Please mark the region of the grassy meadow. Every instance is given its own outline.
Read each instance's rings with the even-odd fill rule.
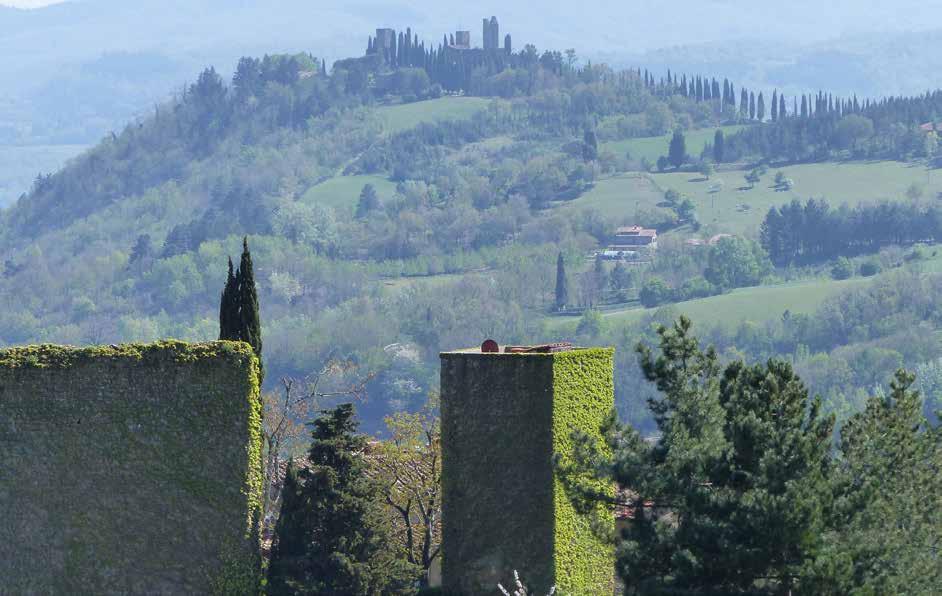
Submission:
[[[653,165],[661,155],[666,157],[672,134],[662,135],[663,136],[634,138],[624,140],[601,143],[599,148],[603,151],[608,151],[623,157],[627,152],[633,160],[640,160],[645,157]],[[690,156],[698,157],[706,144],[713,142],[716,128],[705,128],[685,132],[687,152]],[[740,125],[720,127],[726,135],[731,135],[741,130],[744,126]]]
[[[308,189],[301,198],[304,203],[318,204],[332,208],[339,211],[353,211],[356,207],[361,191],[366,184],[372,184],[381,200],[391,199],[396,192],[396,184],[381,176],[375,175],[354,175],[350,176],[340,176],[329,179]]]
[[[780,205],[793,199],[825,198],[833,208],[845,203],[850,206],[882,200],[907,200],[907,189],[914,184],[921,189],[924,197],[935,198],[942,190],[942,172],[929,172],[924,166],[890,161],[876,162],[821,163],[792,166],[779,170],[794,181],[792,190],[782,191],[775,189],[773,180],[777,169],[771,169],[754,188],[748,189],[744,179],[745,171],[720,171],[708,181],[698,174],[684,173],[652,174],[652,179],[663,191],[671,188],[690,198],[695,203],[700,221],[712,231],[739,234],[748,234],[756,232],[769,208]]]
[[[486,108],[492,100],[478,97],[443,97],[441,98],[391,106],[385,106],[377,108],[377,113],[384,123],[386,132],[392,134],[406,130],[425,122],[435,122],[445,120],[458,120],[471,118],[474,114]]]
[[[778,318],[787,310],[793,313],[812,313],[829,298],[843,291],[865,284],[873,278],[856,277],[840,281],[823,278],[777,285],[758,286],[738,289],[725,294],[670,305],[665,308],[674,308],[677,313],[687,315],[695,324],[702,325],[723,324],[729,326],[735,326],[746,321],[760,323]],[[621,325],[633,323],[663,307],[657,307],[648,309],[639,307],[621,311],[604,312],[603,317],[608,325]],[[547,319],[547,327],[555,332],[574,331],[579,319],[574,317],[555,317]]]

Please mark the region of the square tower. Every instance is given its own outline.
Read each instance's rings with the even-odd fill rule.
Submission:
[[[470,31],[464,30],[460,30],[455,32],[455,48],[460,49],[471,49]]]
[[[614,407],[613,349],[591,348],[549,353],[485,353],[478,349],[441,353],[441,396],[443,488],[443,589],[450,596],[474,596],[498,594],[497,582],[510,587],[515,569],[534,594],[544,594],[554,585],[563,593],[576,596],[613,594],[615,551],[592,527],[600,523],[606,528],[614,528],[613,512],[603,505],[591,514],[578,514],[569,500],[553,464],[554,453],[564,459],[571,457],[573,431],[581,431],[601,440],[601,427]],[[600,483],[599,490],[614,492],[614,487]]]

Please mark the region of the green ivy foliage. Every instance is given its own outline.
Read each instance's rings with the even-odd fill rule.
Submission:
[[[166,341],[155,343],[76,348],[46,344],[0,350],[0,461],[0,498],[12,523],[0,527],[0,562],[3,589],[16,593],[107,593],[111,592],[250,593],[259,590],[259,534],[262,488],[262,441],[257,359],[250,345],[240,342],[189,343]]]

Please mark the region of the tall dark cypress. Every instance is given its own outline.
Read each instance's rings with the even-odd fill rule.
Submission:
[[[779,116],[778,111],[778,99],[777,90],[774,90],[771,102],[771,110],[770,115],[773,122],[777,121]]]
[[[784,94],[779,95],[779,103],[778,118],[783,120],[786,116],[786,103]]]
[[[246,236],[243,242],[243,251],[237,277],[239,285],[239,306],[240,324],[243,335],[242,340],[250,344],[259,360],[260,374],[264,378],[264,370],[262,364],[262,342],[259,306],[252,259],[248,246]]]
[[[725,156],[725,136],[722,129],[717,129],[714,136],[713,153],[713,158],[716,163],[723,163]]]
[[[221,296],[219,316],[220,330],[219,340],[240,341],[240,327],[238,323],[238,304],[237,300],[238,292],[238,282],[234,273],[233,265],[231,257],[228,262],[228,271],[227,280]]]
[[[564,260],[562,253],[560,251],[557,261],[556,286],[555,291],[555,304],[557,309],[560,310],[564,308],[568,302],[568,285],[566,275]]]

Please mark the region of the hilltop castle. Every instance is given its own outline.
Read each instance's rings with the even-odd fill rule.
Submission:
[[[482,52],[497,52],[502,51],[507,54],[512,53],[512,43],[510,34],[505,35],[502,48],[500,40],[500,27],[496,16],[482,19],[482,47],[476,48],[472,45],[471,30],[458,30],[453,33],[445,35],[442,47],[447,50]],[[374,37],[369,38],[367,48],[367,55],[379,55],[384,62],[391,64],[398,64],[396,57],[403,51],[403,45],[415,47],[419,46],[418,36],[413,37],[411,30],[407,30],[404,37],[402,32],[398,32],[392,28],[376,28]]]

